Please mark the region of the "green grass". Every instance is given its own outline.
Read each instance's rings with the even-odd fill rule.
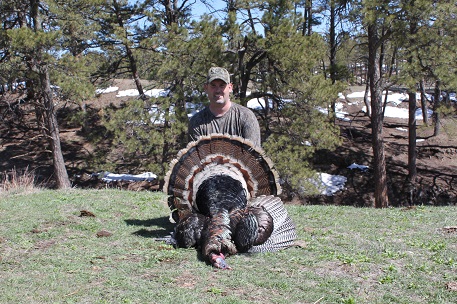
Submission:
[[[109,190],[82,190],[60,191],[42,190],[34,193],[0,195],[0,303],[409,303],[457,303],[457,292],[446,287],[448,283],[457,282],[457,233],[442,230],[445,226],[457,226],[457,207],[420,207],[410,210],[361,208],[329,206],[287,206],[290,214],[296,224],[299,236],[299,246],[277,253],[231,256],[227,261],[233,269],[229,271],[216,271],[200,260],[194,249],[176,249],[154,239],[168,234],[172,227],[168,220],[168,210],[162,193]],[[79,217],[81,209],[94,213],[96,217]],[[102,229],[113,234],[107,237],[96,237]]]

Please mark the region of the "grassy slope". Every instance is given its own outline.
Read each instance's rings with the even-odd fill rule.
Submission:
[[[272,254],[232,256],[227,260],[234,270],[228,271],[216,271],[198,259],[195,249],[175,249],[153,239],[167,235],[172,227],[169,223],[165,198],[161,193],[108,190],[72,190],[67,192],[42,190],[36,193],[26,194],[0,195],[0,303],[41,303],[48,302],[73,303],[365,303],[457,303],[457,292],[446,287],[457,280],[457,233],[445,232],[442,227],[457,225],[457,207],[419,207],[411,210],[391,209],[380,210],[365,208],[326,206],[286,206],[298,228],[300,246]],[[96,217],[79,217],[81,209],[93,212]],[[113,234],[107,237],[97,237],[97,233],[103,229]]]

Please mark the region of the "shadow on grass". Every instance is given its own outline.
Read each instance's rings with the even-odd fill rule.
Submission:
[[[130,226],[159,227],[158,229],[149,229],[143,228],[136,231],[131,234],[146,238],[154,239],[154,240],[163,242],[169,244],[168,241],[171,234],[175,226],[170,222],[168,217],[159,217],[161,218],[156,218],[144,220],[134,219],[126,219],[125,223]],[[205,258],[200,251],[201,250],[196,250],[196,258],[200,261],[204,262],[208,265],[211,265]],[[176,244],[172,245],[176,248]]]
[[[160,227],[157,229],[149,229],[143,228],[136,231],[131,234],[146,238],[150,238],[159,241],[167,242],[170,235],[174,228],[174,225],[169,221],[169,217],[159,217],[161,218],[156,218],[144,220],[136,219],[126,219],[125,223],[130,226],[156,227]],[[196,250],[196,258],[200,261],[204,262],[208,265],[212,265],[208,261],[202,254],[200,250]]]
[[[134,235],[141,236],[147,238],[163,238],[170,235],[170,232],[173,231],[173,224],[170,222],[168,217],[159,217],[161,218],[156,218],[144,220],[136,219],[125,219],[125,223],[130,226],[137,226],[150,227],[157,226],[160,228],[151,230],[149,229],[143,228],[133,233]]]

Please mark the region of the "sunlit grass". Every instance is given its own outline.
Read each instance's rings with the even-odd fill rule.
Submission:
[[[195,249],[177,249],[154,239],[166,236],[173,228],[168,219],[168,209],[165,196],[159,192],[132,192],[116,190],[70,190],[64,191],[42,190],[31,194],[13,193],[1,198],[0,207],[0,303],[457,303],[457,292],[450,289],[453,282],[457,282],[456,259],[457,245],[455,232],[442,228],[456,226],[457,207],[419,207],[411,210],[362,208],[329,206],[286,206],[297,227],[299,238],[296,247],[275,253],[230,256],[227,261],[233,269],[229,271],[216,271],[200,259]],[[80,216],[82,209],[96,216]],[[109,232],[106,236],[98,236],[101,231]]]

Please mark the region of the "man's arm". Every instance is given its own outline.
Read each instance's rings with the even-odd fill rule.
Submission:
[[[245,123],[243,129],[243,137],[248,139],[253,142],[256,146],[261,147],[261,140],[260,127],[257,119],[255,115],[250,109],[246,109],[246,118]]]

